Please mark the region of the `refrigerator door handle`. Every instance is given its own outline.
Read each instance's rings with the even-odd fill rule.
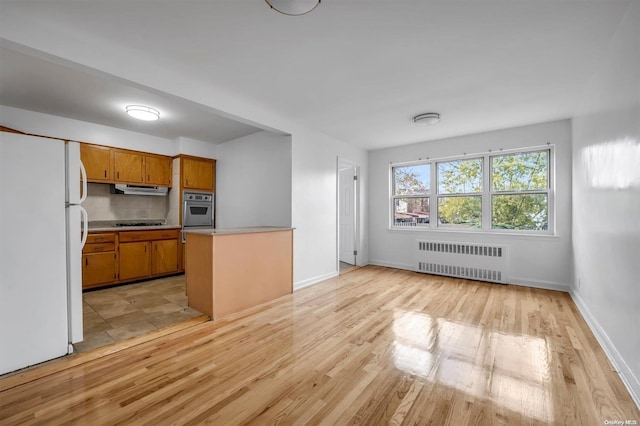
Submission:
[[[87,196],[87,191],[88,187],[87,182],[87,175],[86,170],[84,165],[81,160],[79,163],[80,167],[81,174],[82,188],[82,194],[78,204],[80,204],[86,200]],[[88,218],[86,211],[84,213],[86,218],[87,216]]]
[[[85,246],[88,236],[88,213],[83,207],[79,206],[82,217],[83,227],[82,237],[80,250],[81,249]]]

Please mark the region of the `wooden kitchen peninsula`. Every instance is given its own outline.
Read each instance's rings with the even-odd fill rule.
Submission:
[[[186,288],[189,306],[215,319],[246,309],[291,293],[293,288],[293,228],[267,227],[214,229],[186,231],[186,253],[185,260]]]

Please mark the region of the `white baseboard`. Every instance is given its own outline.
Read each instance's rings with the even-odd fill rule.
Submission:
[[[338,276],[338,271],[333,272],[303,280],[294,283],[293,288],[293,292],[301,289],[321,282],[334,277]]]
[[[571,291],[570,290],[570,285],[565,283],[552,282],[548,281],[538,280],[534,280],[516,277],[508,277],[508,284],[537,288],[551,290],[567,292]]]
[[[574,302],[610,361],[613,365],[630,394],[636,405],[640,408],[640,380],[634,374],[614,345],[605,331],[600,325],[580,296],[571,288],[569,292]]]
[[[383,261],[375,260],[369,260],[368,264],[371,265],[401,269],[406,270],[415,271],[415,266],[410,264],[402,264]]]

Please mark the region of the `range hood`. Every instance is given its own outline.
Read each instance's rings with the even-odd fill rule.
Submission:
[[[157,186],[145,186],[125,184],[111,184],[110,187],[110,192],[113,194],[136,195],[143,195],[166,196],[169,191],[169,187]]]

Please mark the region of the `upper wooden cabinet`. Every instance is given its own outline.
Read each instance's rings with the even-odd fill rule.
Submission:
[[[161,186],[171,186],[172,170],[172,161],[169,157],[155,156],[145,156],[145,183],[158,185]]]
[[[144,161],[145,159],[143,155],[126,151],[114,150],[113,155],[115,178],[116,182],[126,183],[141,184],[145,183],[145,165]]]
[[[143,185],[172,186],[172,158],[170,157],[133,151],[81,143],[81,159],[87,171],[87,178],[88,182],[109,183],[123,183]]]
[[[215,192],[215,160],[203,159],[186,157],[182,157],[181,167],[182,185],[184,189],[194,189]]]
[[[111,148],[83,143],[80,146],[80,152],[81,158],[86,170],[87,176],[87,180],[90,182],[108,182],[112,180]]]

